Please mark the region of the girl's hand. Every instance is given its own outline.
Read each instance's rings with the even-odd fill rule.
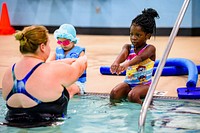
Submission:
[[[113,63],[110,68],[111,73],[113,74],[117,72],[118,71],[118,67],[121,66],[117,63]]]
[[[116,74],[117,72],[118,76],[120,74],[126,70],[129,66],[129,62],[127,61],[123,63],[118,67]]]

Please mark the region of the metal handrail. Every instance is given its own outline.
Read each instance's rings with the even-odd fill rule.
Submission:
[[[170,51],[173,44],[175,38],[177,34],[181,23],[187,8],[189,4],[190,0],[185,0],[180,11],[174,26],[171,32],[168,42],[168,44],[158,66],[156,71],[151,85],[150,86],[145,99],[144,100],[140,113],[139,121],[138,126],[138,131],[139,133],[143,133],[144,131],[144,127],[146,116],[147,110],[152,100],[153,94],[157,85],[158,81],[160,77],[165,64]]]

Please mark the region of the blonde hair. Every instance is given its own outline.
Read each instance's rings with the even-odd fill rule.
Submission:
[[[19,40],[20,44],[20,51],[22,54],[31,53],[35,53],[38,48],[39,45],[43,43],[46,45],[46,44],[48,40],[48,29],[47,31],[46,27],[42,26],[27,26],[29,27],[25,27],[22,31],[18,31],[15,35],[16,40]]]

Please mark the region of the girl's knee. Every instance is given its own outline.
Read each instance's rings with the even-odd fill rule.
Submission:
[[[113,103],[117,103],[121,101],[120,97],[118,96],[117,91],[113,89],[110,93],[110,102]]]
[[[129,92],[131,93],[128,93],[128,99],[130,102],[134,102],[136,98],[136,94],[132,92],[133,93]]]
[[[113,89],[110,93],[110,99],[115,99],[116,95],[117,92]]]
[[[131,94],[131,91],[128,95],[128,99],[130,102],[142,104],[142,100],[141,100],[139,95],[133,92]]]

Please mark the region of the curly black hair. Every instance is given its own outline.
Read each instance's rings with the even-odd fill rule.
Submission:
[[[132,26],[134,24],[141,26],[142,30],[147,33],[151,33],[152,34],[156,29],[156,27],[155,18],[159,18],[159,16],[156,10],[151,8],[147,8],[149,9],[144,9],[142,12],[142,14],[140,14],[133,19],[131,25]]]

